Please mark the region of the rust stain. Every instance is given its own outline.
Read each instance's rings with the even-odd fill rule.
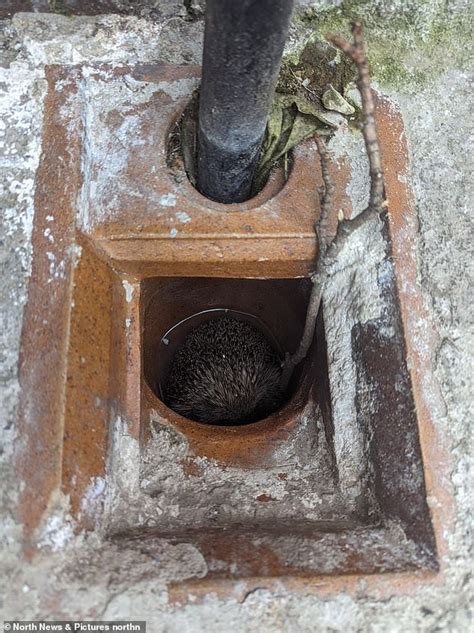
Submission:
[[[196,477],[200,477],[202,475],[203,471],[202,467],[194,460],[191,458],[187,458],[181,461],[183,469],[186,476]]]
[[[77,94],[77,72],[49,66],[46,70],[48,86],[45,106],[42,154],[38,170],[35,194],[35,210],[32,241],[33,247],[32,271],[28,289],[28,302],[25,308],[22,331],[19,376],[21,388],[18,425],[20,439],[16,452],[16,467],[19,478],[25,483],[18,509],[18,518],[23,525],[26,548],[50,503],[52,493],[61,486],[64,427],[65,383],[70,328],[75,228],[75,197],[81,183],[80,162],[80,125],[76,124],[71,136],[60,114],[61,108]],[[63,90],[56,92],[55,82],[61,82]]]
[[[315,143],[310,140],[295,150],[292,170],[286,185],[282,170],[277,171],[255,197],[243,203],[224,205],[208,200],[191,185],[180,162],[172,169],[166,163],[166,151],[157,151],[188,103],[189,95],[184,95],[171,102],[159,91],[147,103],[133,109],[144,143],[130,147],[126,166],[121,175],[122,184],[119,202],[115,206],[113,216],[96,222],[93,238],[97,246],[122,272],[140,278],[170,275],[174,276],[259,277],[287,277],[304,276],[312,269],[317,252],[314,224],[319,212],[318,187],[322,183]],[[169,81],[182,77],[194,78],[199,75],[196,68],[176,69],[176,75],[170,67],[148,67],[145,73],[148,81],[161,81],[164,73]],[[115,115],[107,119],[112,134],[120,124],[120,118]],[[160,208],[160,200],[167,197],[174,200],[172,207]],[[174,212],[186,213],[188,221],[180,222]],[[143,192],[141,196],[133,195],[136,190]]]
[[[267,502],[276,500],[275,498],[270,495],[264,494],[262,494],[258,496],[257,495],[256,499],[261,502]]]
[[[82,249],[80,260],[75,268],[68,348],[68,362],[66,380],[66,394],[62,459],[62,488],[65,494],[69,495],[71,512],[76,516],[81,512],[81,503],[89,487],[93,486],[95,477],[104,477],[110,404],[109,397],[109,378],[111,371],[110,357],[112,312],[111,297],[111,270],[89,250],[84,240],[77,243]],[[80,526],[94,528],[94,517],[88,517],[86,508],[82,508],[83,519]]]
[[[435,329],[423,300],[417,277],[417,261],[416,244],[418,228],[414,197],[410,184],[409,156],[407,140],[400,110],[386,98],[378,95],[376,102],[376,121],[380,142],[386,192],[389,204],[389,229],[399,298],[410,370],[413,395],[415,401],[427,496],[431,500],[430,509],[441,566],[448,548],[445,536],[447,529],[452,527],[455,521],[454,502],[450,478],[451,462],[447,440],[441,436],[432,414],[432,399],[440,399],[439,388],[433,381],[433,357],[439,343]]]

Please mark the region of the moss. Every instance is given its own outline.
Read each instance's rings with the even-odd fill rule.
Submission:
[[[276,90],[285,94],[291,94],[315,103],[319,106],[322,95],[329,85],[342,94],[345,88],[356,76],[355,66],[336,48],[318,37],[310,37],[303,49],[298,56],[293,55],[291,61],[287,58],[283,59]]]
[[[291,61],[286,57],[282,62],[277,83],[276,91],[285,94],[297,94],[300,88],[300,84],[293,73],[293,68],[299,64],[299,57],[293,57]]]
[[[67,16],[71,16],[72,14],[71,10],[67,7],[64,0],[48,0],[48,4],[50,9],[53,13],[62,15]]]
[[[337,7],[307,10],[296,16],[295,24],[303,36],[323,39],[327,32],[334,32],[350,37],[350,24],[355,19],[361,19],[364,24],[370,65],[373,77],[383,86],[399,88],[425,84],[440,75],[449,67],[465,68],[469,62],[469,53],[473,35],[473,18],[453,7],[451,0],[394,0],[390,2],[382,0],[347,0]]]

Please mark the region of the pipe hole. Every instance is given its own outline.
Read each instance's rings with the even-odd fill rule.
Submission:
[[[267,177],[253,186],[250,198],[240,203],[227,203],[217,202],[201,193],[197,187],[196,167],[197,163],[197,141],[199,92],[195,91],[188,104],[169,130],[166,143],[166,161],[175,181],[182,185],[190,184],[193,194],[205,201],[208,206],[210,201],[213,207],[223,209],[227,211],[251,209],[274,197],[278,192],[282,190],[291,174],[294,162],[292,150],[286,157],[280,158],[271,169]]]

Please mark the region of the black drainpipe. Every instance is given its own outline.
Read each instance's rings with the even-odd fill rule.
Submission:
[[[223,203],[240,202],[250,198],[251,188],[279,70],[283,50],[288,31],[294,0],[207,0],[206,5],[202,79],[200,97],[198,135],[197,180],[198,188],[205,196]]]

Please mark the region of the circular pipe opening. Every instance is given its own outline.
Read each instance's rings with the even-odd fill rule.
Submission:
[[[196,422],[224,426],[239,426],[256,422],[274,413],[286,403],[286,396],[280,385],[283,352],[275,336],[258,317],[249,313],[225,308],[203,310],[178,322],[165,333],[159,344],[158,353],[160,360],[156,390],[162,400],[167,406],[180,415]]]
[[[239,425],[221,425],[209,420],[201,422],[192,420],[175,411],[166,404],[165,384],[172,360],[177,350],[194,328],[218,315],[230,315],[246,322],[259,330],[280,360],[286,352],[293,352],[298,345],[303,329],[311,285],[308,279],[251,279],[186,277],[182,278],[151,278],[143,281],[142,288],[143,350],[143,372],[147,387],[148,399],[153,410],[158,411],[161,418],[191,437],[213,442],[218,438],[236,438],[283,427],[294,414],[303,406],[313,380],[313,363],[302,363],[295,370],[281,402],[277,408],[265,418],[265,412],[255,418],[241,420]]]

